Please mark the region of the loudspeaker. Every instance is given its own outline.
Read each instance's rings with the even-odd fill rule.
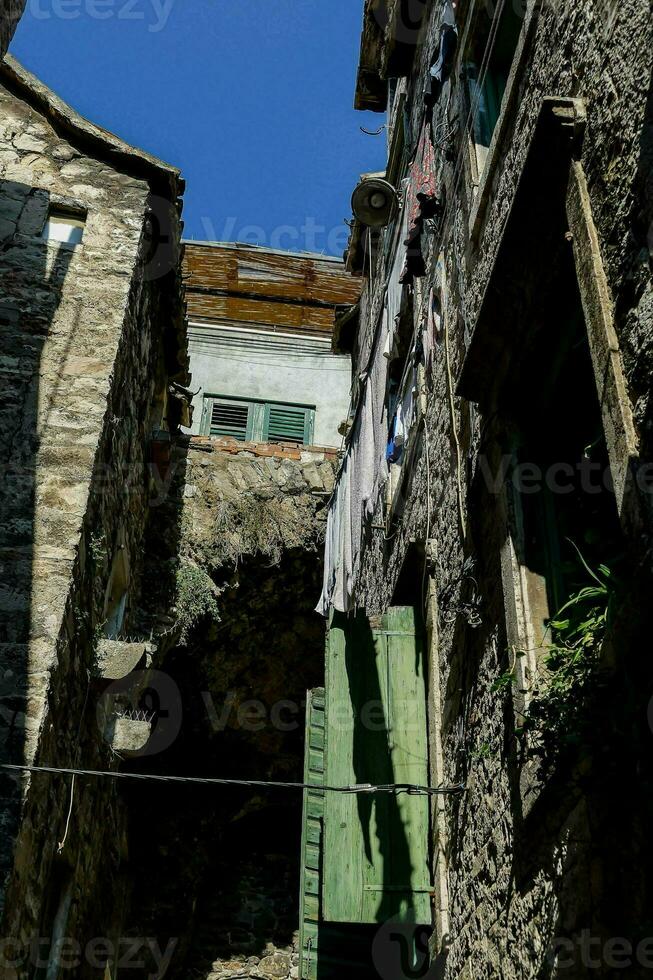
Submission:
[[[370,228],[379,228],[384,227],[391,223],[398,211],[397,190],[388,182],[382,178],[376,176],[364,177],[353,193],[351,205],[353,213],[360,222]]]

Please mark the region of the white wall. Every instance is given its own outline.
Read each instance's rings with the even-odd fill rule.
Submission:
[[[192,434],[200,433],[203,397],[207,395],[218,395],[302,404],[315,407],[314,444],[335,448],[342,442],[337,428],[348,414],[352,364],[348,355],[336,355],[331,352],[330,339],[325,339],[191,322],[189,326],[189,351],[193,390],[201,389],[195,397]]]

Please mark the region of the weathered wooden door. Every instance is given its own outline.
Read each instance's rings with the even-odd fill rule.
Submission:
[[[334,786],[368,783],[376,785],[402,783],[428,785],[428,770],[425,671],[422,639],[414,609],[399,607],[388,610],[379,629],[372,629],[364,614],[353,617],[336,616],[327,637],[325,783]],[[344,794],[327,792],[324,801],[324,857],[322,879],[322,917],[327,922],[379,923],[395,917],[426,925],[431,924],[429,838],[429,800],[428,796],[385,794]]]
[[[322,855],[322,839],[324,808],[324,793],[319,789],[324,783],[325,703],[325,693],[323,689],[316,689],[307,693],[304,782],[317,788],[304,791],[300,878],[300,961],[299,976],[305,980],[317,980],[317,961],[319,932]]]

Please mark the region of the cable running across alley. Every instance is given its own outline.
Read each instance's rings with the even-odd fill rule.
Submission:
[[[307,790],[348,794],[403,793],[428,796],[445,795],[458,795],[466,791],[463,784],[449,786],[433,787],[411,784],[354,784],[347,786],[321,786],[308,783],[255,780],[243,780],[206,777],[193,777],[152,774],[143,774],[115,771],[102,771],[40,766],[26,766],[3,764],[0,768],[8,771],[52,774],[138,780],[176,783],[280,789]]]

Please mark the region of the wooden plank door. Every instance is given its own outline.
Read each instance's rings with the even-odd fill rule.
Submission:
[[[426,712],[426,688],[423,650],[414,610],[399,606],[387,613],[379,629],[372,629],[364,614],[335,617],[328,635],[327,647],[326,732],[326,782],[330,785],[415,783],[428,784]],[[424,925],[431,923],[429,857],[429,797],[388,794],[342,794],[326,793],[324,827],[323,917],[325,921],[369,923],[386,921],[396,916]]]
[[[324,688],[307,692],[304,782],[316,788],[305,789],[303,795],[303,810],[300,875],[300,953],[299,976],[303,980],[317,980],[317,966],[319,927],[322,856],[322,835],[324,811],[324,793],[319,788],[324,784],[325,701]]]

